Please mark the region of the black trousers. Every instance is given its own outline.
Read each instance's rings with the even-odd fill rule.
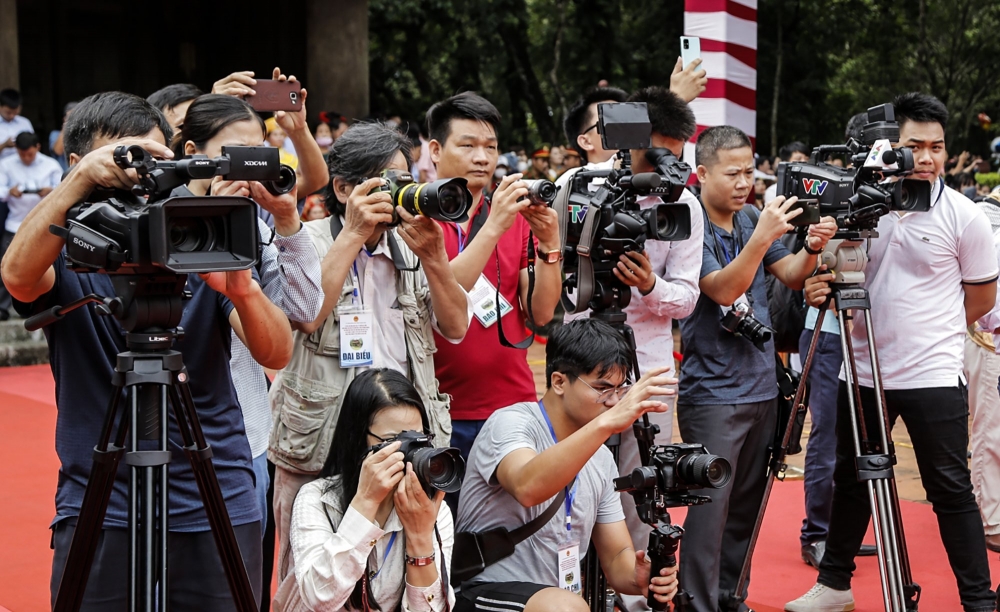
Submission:
[[[170,532],[168,543],[168,578],[169,588],[168,605],[171,610],[199,611],[210,612],[235,611],[235,607],[213,535],[210,531],[195,532]],[[127,609],[128,577],[128,531],[124,529],[104,529],[100,537],[86,589],[81,612],[109,612]],[[233,527],[256,599],[260,602],[261,568],[262,559],[260,522],[256,522]],[[66,519],[57,524],[53,531],[54,558],[50,587],[53,606],[75,528],[75,519]]]
[[[967,462],[968,434],[968,410],[963,388],[952,387],[886,391],[886,412],[891,426],[901,417],[910,436],[923,486],[938,520],[940,534],[957,584],[965,612],[994,611],[996,598],[992,591],[984,531],[974,495]],[[837,409],[837,451],[831,519],[826,551],[821,564],[818,582],[832,589],[847,590],[855,567],[854,558],[860,547],[871,518],[871,508],[866,485],[857,480],[853,439],[846,383],[840,382]],[[860,392],[869,438],[877,439],[878,421],[875,409],[875,394],[873,388],[861,387]]]

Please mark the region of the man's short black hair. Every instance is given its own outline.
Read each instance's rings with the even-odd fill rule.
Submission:
[[[95,94],[82,100],[65,123],[63,136],[65,153],[68,157],[72,152],[81,157],[90,152],[95,139],[101,137],[117,140],[123,138],[145,136],[155,128],[159,128],[168,144],[172,140],[173,130],[161,110],[138,96],[123,92],[113,91]]]
[[[192,84],[173,84],[162,88],[149,95],[146,100],[155,107],[163,111],[173,108],[183,103],[194,99],[204,94],[199,88]]]
[[[0,90],[0,106],[4,106],[10,108],[19,108],[22,104],[22,96],[16,89],[10,88],[7,88]]]
[[[939,123],[944,131],[947,126],[949,115],[947,107],[938,99],[932,95],[919,92],[911,92],[897,96],[893,101],[896,120],[901,126],[908,121],[914,121],[920,123]]]
[[[653,133],[684,142],[688,141],[695,133],[697,128],[695,116],[685,101],[665,87],[659,86],[650,86],[634,92],[626,101],[631,102],[643,102],[647,104],[647,109]]]
[[[486,123],[492,126],[495,133],[499,132],[501,121],[501,115],[495,106],[483,97],[473,92],[463,92],[432,105],[426,114],[427,129],[431,139],[436,140],[443,145],[451,134],[451,123],[455,120],[466,119]]]
[[[844,137],[845,142],[852,138],[860,143],[863,137],[862,132],[864,126],[868,123],[867,112],[863,112],[853,115],[846,125]]]
[[[17,135],[15,139],[15,145],[18,150],[25,151],[40,144],[40,138],[33,132],[24,131]]]
[[[628,96],[626,92],[616,87],[594,87],[585,91],[583,95],[578,99],[568,111],[563,123],[565,135],[570,145],[580,154],[583,159],[587,159],[586,152],[577,142],[577,137],[581,134],[596,121],[596,117],[590,118],[589,107],[593,104],[601,102],[624,102]]]
[[[800,141],[793,141],[783,146],[779,149],[778,154],[780,161],[789,162],[793,154],[797,152],[808,156],[811,152],[807,145]]]
[[[559,372],[569,376],[571,380],[595,371],[600,378],[613,371],[620,371],[628,377],[631,366],[631,352],[627,343],[621,334],[608,324],[596,319],[586,318],[573,321],[557,328],[549,337],[546,347],[546,387],[551,388],[551,377],[554,372]]]
[[[725,125],[711,127],[703,131],[697,140],[695,157],[696,165],[702,165],[708,167],[718,161],[718,151],[737,149],[745,147],[752,148],[752,144],[748,136],[741,130],[732,126]]]

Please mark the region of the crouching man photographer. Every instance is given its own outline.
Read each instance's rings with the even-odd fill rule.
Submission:
[[[658,601],[669,602],[676,590],[676,568],[663,569],[659,577],[649,577],[651,564],[644,551],[635,552],[623,515],[620,494],[615,491],[613,481],[619,474],[611,452],[603,444],[611,434],[622,432],[646,412],[665,412],[669,406],[657,398],[672,395],[674,379],[662,375],[666,368],[649,371],[633,386],[628,380],[632,360],[627,343],[609,324],[588,318],[556,328],[546,347],[547,392],[539,402],[516,404],[495,412],[486,422],[471,451],[459,505],[459,531],[480,532],[500,526],[512,531],[547,513],[551,517],[514,548],[513,554],[492,564],[462,585],[455,612],[489,609],[522,609],[526,612],[590,609],[580,593],[580,564],[592,538],[610,587],[622,593],[638,595],[653,590]],[[455,556],[453,571],[467,562]]]
[[[685,442],[703,444],[712,452],[729,459],[734,473],[731,486],[707,491],[713,503],[691,508],[686,517],[681,584],[693,598],[689,609],[701,612],[715,612],[726,595],[735,589],[765,485],[769,445],[775,429],[778,393],[774,347],[766,327],[770,322],[764,278],[765,268],[787,286],[800,289],[803,281],[815,268],[817,255],[837,229],[832,217],[810,227],[805,249],[793,256],[778,239],[793,228],[789,222],[802,211],[789,209],[797,200],[778,198],[768,203],[761,213],[744,211],[744,204],[754,184],[754,162],[750,139],[741,131],[728,125],[706,129],[697,140],[696,157],[698,179],[701,183],[704,220],[704,244],[700,277],[701,295],[692,315],[680,322],[684,349],[677,410],[679,430]]]
[[[993,309],[998,269],[989,220],[969,199],[944,185],[946,107],[933,96],[911,92],[892,101],[900,128],[899,145],[912,148],[915,168],[912,177],[933,182],[930,212],[891,212],[882,217],[870,245],[864,286],[868,289],[889,427],[901,417],[910,437],[924,489],[938,519],[941,538],[958,585],[961,602],[965,612],[993,612],[996,604],[991,585],[984,531],[972,487],[967,458],[969,438],[968,413],[962,375],[966,327]],[[855,603],[850,589],[855,557],[869,524],[871,509],[865,484],[858,481],[846,383],[842,369],[837,406],[837,446],[831,519],[826,552],[821,562],[816,586],[784,608],[790,612],[853,611]],[[851,332],[861,400],[869,432],[878,430],[877,416],[865,320],[857,316]],[[806,300],[811,306],[821,307],[831,292],[832,274],[819,274],[806,282]]]
[[[212,449],[212,461],[252,586],[259,601],[262,556],[259,508],[254,496],[250,451],[229,368],[231,328],[235,330],[256,360],[266,367],[283,368],[291,353],[291,331],[284,314],[263,293],[251,270],[188,276],[186,289],[190,292],[180,323],[186,334],[175,342],[191,375],[189,385],[206,440]],[[170,158],[173,154],[165,145],[173,132],[161,112],[136,96],[115,91],[92,96],[79,103],[65,126],[64,146],[73,167],[65,180],[30,213],[21,226],[2,264],[3,279],[23,316],[34,315],[57,304],[66,305],[91,293],[112,297],[116,294],[109,275],[67,271],[63,240],[49,233],[49,225],[65,226],[67,210],[99,187],[127,190],[137,181],[134,173],[118,167],[112,157],[117,144],[138,144],[157,157]],[[98,440],[113,388],[111,383],[117,353],[125,350],[125,333],[117,320],[84,306],[45,328],[55,385],[58,411],[55,439],[60,468],[53,533],[54,556],[51,589],[55,599],[91,469],[94,445]],[[169,436],[174,459],[169,465],[169,571],[168,600],[172,609],[235,610],[230,591],[189,462],[185,461],[175,420],[171,419]],[[128,589],[127,466],[121,462],[81,610],[125,609]]]

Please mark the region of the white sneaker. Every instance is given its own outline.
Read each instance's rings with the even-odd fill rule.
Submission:
[[[839,591],[817,583],[807,593],[795,600],[786,604],[784,610],[788,612],[850,612],[855,610],[855,604],[851,590]]]

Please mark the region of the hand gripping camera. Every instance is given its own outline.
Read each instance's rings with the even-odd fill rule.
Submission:
[[[412,463],[415,472],[428,497],[433,497],[436,490],[452,493],[459,491],[465,474],[465,463],[458,449],[453,447],[441,448],[433,448],[431,435],[411,430],[402,432],[397,436],[372,448],[372,451],[376,451],[396,441],[402,442],[399,451],[404,454],[404,463]]]
[[[418,183],[408,171],[386,170],[379,175],[383,180],[383,186],[374,190],[389,193],[393,204],[393,225],[397,225],[401,220],[395,207],[402,207],[412,215],[422,215],[443,222],[464,222],[468,220],[468,213],[473,205],[471,192],[467,189],[467,181],[463,178],[443,179],[428,183]]]

